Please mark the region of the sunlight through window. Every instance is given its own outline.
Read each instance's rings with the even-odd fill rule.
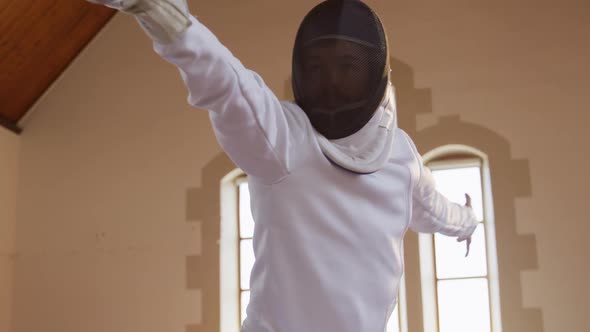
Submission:
[[[479,160],[466,163],[446,162],[439,162],[429,165],[437,184],[437,190],[450,200],[461,205],[465,204],[465,192],[471,196],[473,210],[480,223],[472,237],[472,244],[469,256],[465,258],[465,243],[457,243],[455,239],[438,234],[434,235],[435,276],[439,332],[491,332],[489,292],[486,245],[482,191],[481,167]]]
[[[240,281],[240,321],[242,324],[246,316],[246,310],[250,296],[250,276],[254,261],[254,254],[252,240],[254,229],[254,223],[250,207],[250,196],[247,182],[241,181],[238,186],[239,214],[238,222],[239,232],[239,241]]]

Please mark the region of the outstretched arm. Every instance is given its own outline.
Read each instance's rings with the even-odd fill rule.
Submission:
[[[295,133],[301,134],[301,130],[292,130],[301,124],[284,112],[282,106],[277,98],[258,75],[244,67],[240,61],[233,56],[203,24],[189,14],[184,0],[91,0],[112,6],[117,4],[135,2],[135,9],[131,11],[154,42],[154,50],[166,60],[178,68],[188,90],[189,94],[188,100],[191,105],[208,111],[218,140],[231,159],[249,175],[256,177],[266,183],[273,183],[279,181],[289,173],[289,158],[288,153],[293,143]],[[142,8],[140,3],[173,3],[157,15],[137,14]],[[175,9],[180,9],[181,13],[180,17],[185,17],[189,20],[184,29],[162,28],[157,19],[174,21],[178,16]],[[158,32],[167,31],[166,38],[155,37],[154,31]],[[173,27],[182,27],[182,24],[167,24]],[[163,15],[170,12],[169,7],[175,15]],[[181,23],[179,18],[175,23]]]
[[[451,202],[436,190],[436,186],[434,178],[430,170],[423,165],[422,159],[410,138],[408,137],[409,142],[413,149],[420,166],[420,177],[413,189],[412,199],[413,203],[412,218],[410,228],[416,232],[429,233],[440,233],[444,235],[456,237],[459,242],[466,241],[467,245],[467,256],[471,242],[471,236],[478,225],[478,221],[471,207],[471,198],[466,193],[466,205],[464,206]]]

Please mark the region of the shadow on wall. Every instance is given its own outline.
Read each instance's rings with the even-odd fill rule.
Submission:
[[[201,255],[186,256],[186,284],[188,290],[200,290],[201,296],[202,319],[199,325],[187,325],[186,332],[220,332],[220,274],[220,249],[219,245],[221,217],[220,187],[222,178],[237,167],[234,164],[225,153],[220,153],[202,169],[202,187],[188,189],[186,199],[186,217],[188,222],[201,222]]]
[[[441,117],[437,124],[419,131],[416,130],[416,115],[432,112],[431,90],[427,88],[415,88],[413,72],[410,66],[392,57],[392,81],[396,88],[399,124],[413,139],[421,152],[426,152],[443,145],[452,144],[462,144],[471,146],[487,154],[489,158],[493,192],[500,284],[503,330],[507,332],[543,332],[542,313],[540,309],[523,308],[520,271],[538,269],[535,235],[520,235],[516,233],[515,198],[532,196],[528,160],[515,160],[511,158],[509,141],[485,127],[461,121],[458,116]],[[202,173],[203,185],[199,188],[187,189],[186,214],[187,222],[201,222],[202,248],[201,255],[186,257],[186,278],[187,290],[201,290],[202,322],[197,325],[187,325],[186,332],[219,332],[220,306],[219,245],[221,216],[220,193],[220,184],[223,177],[236,168],[235,164],[222,152],[208,163]],[[407,282],[407,292],[409,331],[422,331],[421,293],[420,284],[416,282]],[[409,231],[405,241],[406,271],[406,280],[420,280],[418,249],[418,237]],[[287,79],[283,95],[292,100],[291,79]]]
[[[399,124],[413,139],[422,154],[444,145],[453,144],[464,144],[475,148],[487,154],[489,158],[493,195],[500,284],[502,327],[505,332],[543,332],[542,313],[540,309],[523,308],[520,273],[525,270],[538,269],[536,243],[534,235],[518,235],[516,229],[515,199],[519,197],[530,197],[532,193],[528,160],[515,160],[511,158],[509,141],[486,127],[462,121],[459,116],[440,117],[437,124],[419,131],[416,130],[416,115],[432,113],[431,89],[420,89],[415,87],[414,82],[413,71],[410,66],[397,59],[391,57],[392,80],[396,88],[397,95]],[[405,253],[407,261],[417,263],[406,267],[406,280],[420,280],[418,249],[418,240],[415,234],[409,232],[406,238]],[[408,283],[408,308],[421,308],[420,283]],[[408,312],[411,331],[422,331],[422,312]]]

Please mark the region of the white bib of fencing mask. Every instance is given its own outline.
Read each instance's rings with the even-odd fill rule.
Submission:
[[[389,84],[385,97],[374,115],[365,126],[355,133],[347,137],[331,140],[318,133],[317,135],[319,144],[323,153],[335,164],[347,170],[355,173],[364,174],[374,173],[384,167],[391,155],[397,122],[395,91],[393,86]]]

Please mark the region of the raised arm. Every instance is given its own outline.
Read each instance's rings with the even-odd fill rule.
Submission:
[[[210,111],[210,117],[218,140],[233,161],[247,173],[270,182],[276,182],[288,174],[288,153],[290,149],[294,121],[289,122],[278,99],[257,74],[245,68],[217,39],[207,28],[191,16],[192,25],[179,39],[170,44],[155,44],[155,51],[165,59],[178,67],[189,91],[189,104]]]
[[[302,124],[293,118],[293,114],[286,113],[278,99],[257,74],[244,67],[241,62],[232,55],[205,26],[188,13],[184,0],[167,0],[174,4],[176,8],[184,8],[184,14],[188,21],[187,27],[170,38],[155,38],[154,31],[168,31],[152,27],[153,22],[133,12],[143,28],[154,41],[154,50],[163,58],[178,68],[189,93],[188,102],[195,107],[208,110],[217,139],[230,158],[249,175],[256,177],[266,183],[273,183],[279,181],[289,173],[289,152],[296,136],[302,134],[300,128]],[[154,2],[154,0],[131,0],[138,2]],[[107,0],[93,0],[98,2]]]

